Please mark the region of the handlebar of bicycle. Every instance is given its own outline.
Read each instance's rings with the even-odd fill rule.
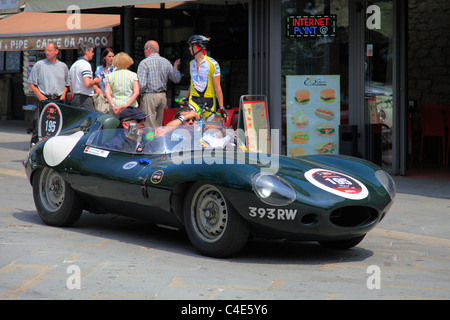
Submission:
[[[205,120],[204,117],[204,113],[207,112],[212,112],[210,106],[209,108],[207,102],[203,102],[205,103],[199,105],[200,109],[200,118],[201,120]],[[183,99],[176,99],[175,102],[177,102],[179,104],[180,108],[187,102],[187,99],[185,98],[181,98]],[[226,121],[224,120],[226,119],[224,115],[221,110],[221,112],[220,116],[222,121]]]

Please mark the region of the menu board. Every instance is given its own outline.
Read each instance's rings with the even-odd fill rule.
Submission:
[[[270,145],[269,124],[266,100],[243,100],[241,103],[241,115],[243,118],[243,122],[246,135],[246,144],[250,152],[263,152],[270,151]]]
[[[340,75],[296,75],[286,77],[286,98],[287,108],[286,112],[287,148],[287,154],[291,156],[295,156],[319,154],[338,154],[339,146],[340,102]]]

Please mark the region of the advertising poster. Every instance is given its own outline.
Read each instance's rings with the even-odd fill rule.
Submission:
[[[264,152],[270,149],[270,138],[268,132],[269,126],[266,101],[243,101],[242,105],[244,120],[245,130],[247,134],[247,145],[248,149],[252,152],[257,152],[259,151]],[[262,145],[263,141],[260,141],[265,138],[267,145]],[[260,136],[265,133],[265,137]]]
[[[287,140],[287,154],[291,156],[295,156],[321,154],[338,154],[339,146],[340,103],[340,75],[296,75],[294,76],[287,76],[286,83],[286,95],[287,108],[286,112]]]

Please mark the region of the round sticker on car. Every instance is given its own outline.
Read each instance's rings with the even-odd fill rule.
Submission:
[[[157,184],[161,182],[164,175],[164,171],[162,170],[158,170],[154,172],[151,177],[151,181],[153,184]]]
[[[128,170],[134,168],[138,163],[135,161],[132,161],[125,163],[122,168],[125,170]]]
[[[62,113],[60,109],[57,104],[53,103],[49,103],[44,106],[40,115],[38,126],[38,133],[39,137],[43,139],[47,139],[58,135],[62,128],[63,122],[63,118]]]
[[[324,169],[311,169],[305,173],[305,177],[309,182],[318,187],[326,191],[339,196],[349,199],[356,200],[360,200],[366,198],[368,195],[368,191],[364,184],[363,184],[354,178],[344,174]]]

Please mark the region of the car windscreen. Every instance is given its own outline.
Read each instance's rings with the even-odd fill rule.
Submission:
[[[246,151],[245,145],[235,135],[234,130],[226,128],[216,123],[210,123],[206,122],[200,125],[196,124],[192,125],[168,126],[155,128],[147,127],[143,129],[134,130],[118,129],[100,129],[91,135],[87,142],[87,145],[110,150],[131,153],[154,154],[163,154],[193,150],[200,150],[204,148],[210,148],[229,149],[239,147],[241,150]]]

